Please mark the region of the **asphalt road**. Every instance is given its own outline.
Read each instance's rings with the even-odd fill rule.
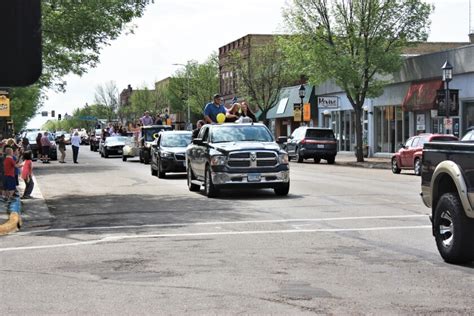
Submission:
[[[202,194],[187,191],[185,175],[172,175],[165,179],[152,178],[149,167],[134,161],[123,162],[118,158],[104,159],[82,147],[78,165],[56,163],[35,165],[36,176],[48,207],[49,222],[28,221],[21,233],[0,238],[0,314],[32,314],[267,314],[474,314],[474,266],[455,266],[444,263],[438,254],[431,234],[427,208],[423,206],[419,197],[420,179],[410,174],[393,175],[390,171],[311,164],[291,164],[291,188],[289,197],[276,197],[271,190],[226,192],[219,199],[208,199]]]

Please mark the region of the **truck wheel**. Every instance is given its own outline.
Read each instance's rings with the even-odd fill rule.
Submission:
[[[474,221],[466,216],[460,201],[456,193],[445,193],[440,198],[435,210],[434,224],[434,233],[437,246],[441,256],[446,262],[456,264],[461,264],[469,262],[474,259]]]
[[[275,188],[274,189],[275,194],[278,196],[284,196],[288,195],[290,187],[290,182],[284,184],[282,184]]]
[[[298,147],[296,150],[296,160],[298,163],[302,163],[304,160],[300,153],[300,149]]]
[[[416,160],[415,158],[414,165],[414,171],[415,175],[420,176],[421,174],[421,159],[417,158]]]
[[[126,162],[127,160],[127,156],[122,155],[124,156],[122,156],[122,161]]]
[[[400,174],[401,170],[398,166],[397,160],[396,158],[392,158],[391,167],[392,173],[396,174]]]
[[[141,150],[139,153],[139,159],[140,163],[144,163],[143,156],[143,154]]]
[[[104,156],[105,158],[109,158],[109,154],[107,150],[108,149],[104,149]]]
[[[330,164],[334,164],[335,162],[335,156],[332,156],[327,158],[327,163]]]
[[[314,163],[317,164],[319,164],[321,162],[321,158],[317,157],[314,158]]]
[[[212,181],[211,171],[209,166],[206,167],[205,180],[205,193],[208,198],[218,197],[219,191],[214,185]]]
[[[190,167],[189,167],[187,169],[187,183],[189,191],[195,192],[200,191],[200,186],[192,183],[192,180],[195,180],[195,178],[192,171]],[[188,161],[188,167],[189,165],[189,163]]]

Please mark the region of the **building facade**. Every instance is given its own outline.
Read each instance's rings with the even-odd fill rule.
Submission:
[[[385,87],[382,95],[376,98],[366,100],[364,105],[363,126],[363,139],[369,155],[378,156],[387,156],[399,149],[400,144],[405,142],[409,137],[422,133],[443,133],[447,131],[459,137],[463,136],[468,128],[474,125],[474,61],[474,45],[468,45],[447,50],[406,58],[400,71],[389,78],[390,83]],[[333,83],[329,82],[317,87],[316,92],[318,103],[320,126],[333,128],[338,139],[340,151],[353,151],[355,144],[354,126],[355,120],[352,108],[344,92]],[[440,101],[438,95],[444,91],[444,85],[441,68],[447,59],[454,67],[453,78],[449,85],[452,103],[458,104],[458,109],[451,114],[451,120],[445,121],[444,106]]]

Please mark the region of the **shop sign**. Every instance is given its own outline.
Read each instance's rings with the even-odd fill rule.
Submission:
[[[449,116],[458,116],[459,114],[459,90],[451,90],[450,88],[449,92],[449,96],[450,100],[449,105]],[[446,105],[446,101],[445,103],[446,97],[446,92],[443,88],[442,90],[437,90],[437,96],[436,103],[438,111],[438,116],[447,116]]]
[[[338,103],[339,98],[336,96],[327,96],[323,97],[318,97],[318,107],[321,108],[338,108],[339,106],[339,101]]]
[[[453,119],[451,118],[444,118],[444,123],[445,129],[450,130],[452,130],[453,124]]]
[[[10,115],[10,99],[5,95],[0,95],[0,117],[9,117]]]
[[[425,126],[425,115],[423,114],[418,114],[416,117],[416,121],[417,131],[422,131],[426,129]]]
[[[305,122],[309,122],[311,119],[311,108],[310,103],[305,103],[303,107],[303,119]]]
[[[294,119],[293,117],[294,122],[301,122],[302,117],[302,113],[301,104],[295,102],[293,111],[294,115]]]

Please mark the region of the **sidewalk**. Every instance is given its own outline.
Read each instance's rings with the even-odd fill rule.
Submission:
[[[21,216],[23,223],[22,229],[29,228],[45,227],[49,227],[51,223],[54,218],[50,213],[47,206],[43,196],[41,192],[36,178],[34,178],[35,185],[32,195],[33,199],[22,200],[22,211]],[[8,220],[8,216],[6,210],[2,210],[0,213],[0,224]],[[24,190],[24,182],[20,180],[19,191],[21,195]]]
[[[356,158],[354,153],[341,152],[336,155],[336,165],[344,166],[357,167],[365,168],[380,169],[391,169],[391,158],[374,158],[376,157],[368,158],[364,158],[364,162],[360,163],[356,162]]]

